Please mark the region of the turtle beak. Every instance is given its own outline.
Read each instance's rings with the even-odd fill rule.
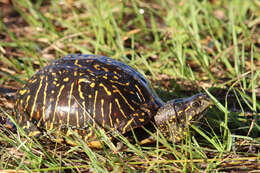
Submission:
[[[200,107],[199,105],[196,110],[195,108],[197,115],[199,115],[205,112],[205,110],[206,110],[215,103],[213,103],[213,101],[208,97],[210,96],[205,95],[207,96],[202,96],[205,98],[201,98],[196,102],[199,102]]]

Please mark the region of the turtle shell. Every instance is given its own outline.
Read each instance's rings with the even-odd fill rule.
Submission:
[[[107,131],[112,129],[118,131],[123,134],[133,128],[139,127],[151,121],[159,108],[163,103],[150,88],[146,79],[139,73],[129,66],[110,58],[104,56],[88,55],[70,55],[53,62],[44,68],[31,77],[23,87],[18,92],[16,97],[15,116],[19,125],[28,133],[33,133],[35,136],[43,130],[49,130],[56,129],[65,133],[69,127],[71,128],[86,140],[94,138],[93,128],[100,127]]]

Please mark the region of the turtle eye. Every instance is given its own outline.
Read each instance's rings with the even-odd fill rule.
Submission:
[[[201,104],[201,102],[199,101],[194,102],[192,103],[192,107],[194,107],[195,108],[200,106]]]

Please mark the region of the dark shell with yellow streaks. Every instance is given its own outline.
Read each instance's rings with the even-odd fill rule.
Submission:
[[[92,127],[101,127],[105,129],[114,129],[122,133],[128,132],[131,128],[135,128],[150,122],[156,113],[158,108],[162,106],[162,102],[149,87],[148,83],[144,77],[132,68],[120,62],[104,56],[88,55],[69,55],[52,63],[41,70],[32,77],[18,92],[16,100],[15,113],[18,124],[29,133],[38,133],[38,131],[45,130],[57,129],[61,131],[69,127],[73,129],[80,135],[87,140],[93,137],[93,132]]]

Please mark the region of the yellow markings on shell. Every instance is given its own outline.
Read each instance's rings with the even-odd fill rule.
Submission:
[[[102,123],[102,127],[106,126],[105,125],[105,121],[104,112],[104,99],[101,99],[101,109]]]
[[[82,78],[78,80],[79,86],[79,90],[78,88],[80,98],[84,100],[84,98],[82,90],[82,85],[80,85],[80,83],[85,81],[85,79],[82,79]]]
[[[115,83],[120,85],[123,86],[129,86],[130,83],[129,82],[125,83],[123,83],[113,80],[108,80],[112,83]]]
[[[92,95],[90,94],[89,93],[88,98],[92,98]]]
[[[95,64],[93,67],[97,70],[100,70],[100,65],[99,64]]]
[[[67,117],[67,125],[69,125],[70,119],[71,104],[72,92],[73,92],[74,84],[73,82],[70,87],[69,97],[68,101],[68,105],[69,109]]]
[[[116,122],[118,126],[120,123],[120,122],[119,118],[116,118]]]
[[[34,99],[32,107],[30,114],[30,120],[32,120],[34,110],[35,108],[37,98],[38,100],[38,95],[40,90],[42,86],[44,76],[42,76],[44,75],[40,76],[40,80],[36,93],[34,97]]]
[[[109,106],[109,113],[108,114],[110,122],[110,126],[113,127],[113,120],[111,116],[112,108],[112,103],[110,101]]]
[[[77,59],[76,59],[74,63],[76,66],[81,67],[82,67],[82,65],[77,63],[80,61]]]
[[[80,77],[84,76],[83,77],[87,74],[84,72],[85,73],[80,72],[78,72]],[[84,83],[85,79],[86,78],[81,78],[78,80],[82,80]]]
[[[69,81],[69,77],[65,77],[63,80],[63,82],[68,82]]]
[[[135,86],[142,98],[144,102],[146,101],[142,93],[140,88],[135,84]]]
[[[95,87],[95,83],[91,83],[90,86],[92,88],[94,88]]]
[[[109,78],[107,76],[103,76],[103,78],[107,80]]]
[[[121,113],[123,114],[124,118],[128,118],[127,117],[122,109],[120,104],[117,98],[115,98],[115,102],[116,102]]]
[[[37,82],[38,79],[36,78],[30,81],[31,84],[32,82],[32,84],[36,82]]]
[[[46,82],[43,94],[43,103],[42,112],[42,116],[44,123],[46,120],[45,113],[46,103],[46,99],[47,95],[46,97],[47,93],[47,89],[48,83]],[[46,76],[46,81],[48,81],[48,76]]]
[[[105,67],[102,67],[102,68],[105,72],[109,72],[109,69]]]
[[[27,109],[29,101],[31,96],[29,94],[26,99],[26,103],[25,104],[24,109]],[[33,112],[33,110],[30,111]]]
[[[63,84],[60,88],[56,98],[55,107],[54,106],[53,118],[52,123],[54,123],[56,116],[56,111],[58,104],[58,103],[60,99],[59,99],[61,95],[61,93],[65,86]]]
[[[83,121],[84,125],[85,127],[86,125],[87,120],[86,115],[86,111],[85,100],[84,102],[85,98],[82,91],[82,85],[80,85],[80,83],[85,81],[85,79],[82,79],[82,78],[78,80],[79,86],[78,93],[79,91],[79,97],[83,100],[81,105],[82,105],[83,112],[84,122]]]
[[[122,130],[123,135],[125,133],[128,126],[132,124],[130,123],[132,123],[134,119],[132,117],[132,119],[128,121]]]
[[[35,115],[35,119],[38,120],[42,117],[40,117],[40,113],[37,109],[37,111]],[[37,124],[37,126],[38,126],[38,125]]]
[[[115,92],[119,93],[119,94],[121,97],[121,99],[122,97],[125,102],[130,108],[130,109],[134,111],[135,109],[130,105],[128,101],[125,97],[115,85],[112,85],[113,89],[114,88],[116,89],[112,91]]]
[[[53,72],[51,72],[51,75],[54,77],[56,77],[57,73]],[[53,78],[56,79],[57,81],[57,78]]]
[[[93,71],[89,69],[86,70],[90,73],[93,74]]]
[[[19,101],[19,99],[16,99],[15,104],[16,105],[17,105],[19,104],[17,103],[22,104],[22,100]]]
[[[87,63],[91,63],[95,61],[95,59],[86,59],[85,62]],[[84,57],[84,56],[85,55],[81,56]]]
[[[117,80],[119,79],[118,76],[114,75],[113,74],[113,78]]]
[[[93,106],[94,104],[93,111],[93,119],[95,120],[96,112],[96,106],[97,100],[98,90],[95,91],[94,101]],[[94,122],[95,122],[95,121],[94,121]]]
[[[78,73],[77,71],[74,71],[74,76],[77,77]]]
[[[111,93],[106,86],[102,83],[100,83],[99,86],[103,87],[106,93],[107,93],[110,97]]]
[[[19,91],[20,96],[21,95],[24,95],[28,90],[27,89],[23,89]]]

